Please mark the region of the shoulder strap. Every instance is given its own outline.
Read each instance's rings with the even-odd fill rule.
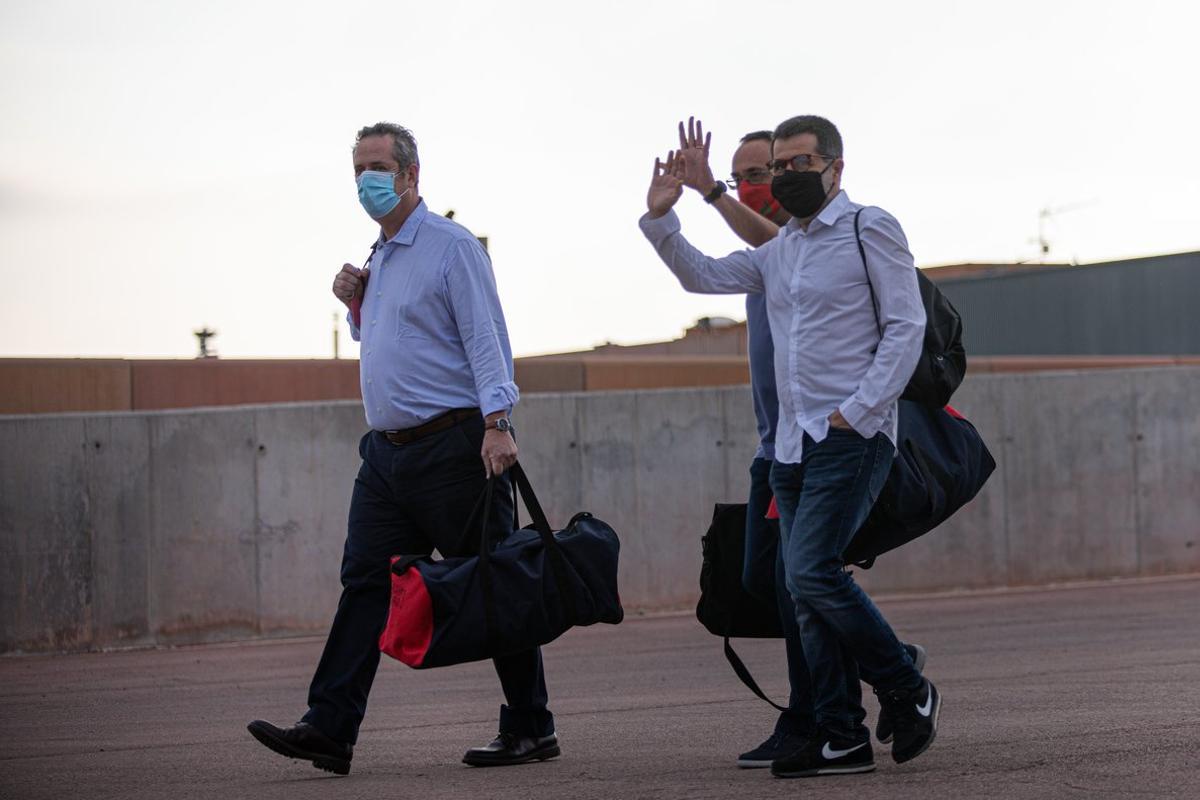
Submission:
[[[779,705],[766,696],[740,658],[732,648],[729,637],[724,637],[724,653],[735,673],[743,683],[758,697],[780,711],[788,711],[787,707]]]
[[[872,308],[875,314],[878,329],[881,337],[883,332],[878,310],[878,304],[871,280],[860,232],[860,216],[865,207],[861,207],[855,214],[854,223],[855,233],[857,246],[862,260],[872,300]]]

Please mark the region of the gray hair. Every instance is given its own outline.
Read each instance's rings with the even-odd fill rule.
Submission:
[[[774,141],[809,133],[813,134],[817,140],[817,149],[819,154],[841,159],[843,155],[843,145],[841,135],[834,124],[823,117],[812,115],[802,115],[793,117],[779,124],[775,130],[773,136]]]
[[[392,154],[402,171],[415,163],[419,165],[416,140],[410,130],[400,125],[386,122],[379,122],[373,125],[364,127],[358,131],[355,141],[355,148],[365,138],[375,136],[391,136],[393,140]]]

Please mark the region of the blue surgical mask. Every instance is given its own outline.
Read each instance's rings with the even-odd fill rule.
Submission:
[[[397,195],[394,190],[394,185],[396,173],[381,171],[364,171],[358,175],[356,180],[360,202],[365,210],[372,218],[377,220],[382,218],[392,211],[411,188],[407,189],[402,194]]]

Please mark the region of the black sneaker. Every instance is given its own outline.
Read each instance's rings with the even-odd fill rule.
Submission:
[[[742,768],[767,768],[772,766],[772,762],[779,758],[789,755],[801,747],[809,735],[776,731],[765,741],[757,747],[740,755],[737,760],[737,767]]]
[[[893,736],[893,726],[886,706],[881,705],[875,733],[877,740],[881,743],[891,743]],[[918,673],[922,673],[927,659],[926,650],[919,644],[903,644],[913,662]]]
[[[872,750],[869,738],[861,743],[819,732],[792,753],[776,760],[771,764],[771,772],[775,777],[784,778],[807,777],[826,775],[866,773],[875,769]]]
[[[941,703],[940,695],[930,680],[925,679],[922,686],[915,690],[893,690],[877,694],[882,705],[887,707],[894,729],[894,740],[892,744],[892,758],[897,763],[903,763],[921,754],[931,745],[935,738]]]

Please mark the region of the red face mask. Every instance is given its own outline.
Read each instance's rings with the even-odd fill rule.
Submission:
[[[741,202],[768,219],[774,219],[782,208],[771,192],[771,183],[761,184],[752,184],[743,180],[737,187],[738,198]]]

